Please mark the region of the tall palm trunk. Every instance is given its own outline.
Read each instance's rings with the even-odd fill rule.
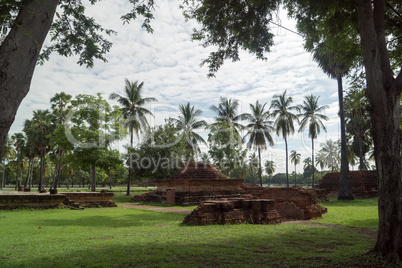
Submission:
[[[5,185],[5,160],[3,160],[3,164],[2,177],[2,181],[0,187],[2,188],[0,188],[2,191],[5,186],[4,183]]]
[[[362,145],[362,138],[360,135],[358,138],[358,142],[359,158],[359,170],[366,170],[366,167],[364,161]]]
[[[337,76],[338,88],[339,108],[341,132],[341,163],[340,172],[339,189],[338,200],[352,200],[354,199],[353,195],[350,175],[349,170],[347,150],[346,139],[346,130],[344,113],[343,100],[343,94],[342,77],[338,74]]]
[[[131,179],[131,178],[133,171],[132,167],[132,163],[130,161],[129,166],[128,178],[127,185],[127,189],[126,196],[130,196]],[[131,126],[130,131],[130,148],[133,148],[133,129]]]
[[[259,165],[258,173],[260,184],[261,188],[262,186],[262,175],[261,160],[261,150],[258,146]]]
[[[60,162],[63,154],[63,150],[58,150],[58,163],[56,164],[54,178],[52,185],[52,189],[57,189],[60,182],[61,170],[61,166]]]
[[[28,170],[26,180],[24,184],[24,188],[28,188],[29,186],[29,181],[31,169],[32,164],[33,166],[32,160],[33,159],[29,158]]]
[[[297,182],[296,184],[297,179],[296,166],[296,160],[295,162],[295,186],[297,186]]]
[[[286,135],[284,135],[285,144],[286,154],[286,175],[287,187],[289,187],[288,169],[288,148]]]
[[[38,191],[40,191],[44,189],[44,180],[43,182],[44,174],[44,170],[45,166],[44,165],[45,160],[44,162],[45,154],[45,149],[41,149],[43,150],[40,150],[40,177],[39,182]]]
[[[314,163],[314,139],[312,136],[312,168],[313,172],[312,177],[312,188],[314,188],[315,179],[314,172],[315,174],[314,170],[315,172]]]

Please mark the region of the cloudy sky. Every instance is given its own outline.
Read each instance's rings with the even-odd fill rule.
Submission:
[[[97,61],[94,68],[90,69],[78,65],[76,57],[66,58],[53,54],[49,62],[36,68],[30,91],[20,107],[10,133],[21,131],[24,120],[31,119],[33,110],[50,108],[49,99],[57,93],[63,91],[72,95],[83,93],[92,94],[99,92],[107,99],[112,92],[123,94],[124,79],[144,81],[144,97],[155,97],[160,102],[149,107],[154,111],[155,119],[150,120],[153,125],[163,123],[166,117],[177,117],[177,105],[189,102],[203,111],[204,119],[213,123],[214,113],[209,109],[211,105],[218,105],[220,96],[237,99],[241,105],[239,112],[249,112],[249,104],[258,101],[270,105],[273,95],[280,94],[285,90],[293,97],[295,105],[302,103],[304,96],[311,94],[320,96],[320,105],[330,105],[325,114],[331,118],[326,123],[328,133],[321,133],[316,143],[316,148],[327,139],[339,139],[339,125],[336,81],[329,78],[319,69],[309,53],[304,51],[302,37],[273,25],[272,29],[275,36],[275,45],[268,56],[268,61],[260,61],[245,52],[241,53],[241,61],[233,63],[228,60],[214,78],[207,78],[208,69],[199,67],[201,61],[206,58],[211,50],[203,47],[198,43],[190,40],[193,27],[197,27],[196,22],[186,22],[178,8],[179,2],[174,0],[157,1],[158,5],[154,14],[156,19],[151,23],[155,33],[150,34],[141,28],[141,19],[124,25],[119,18],[130,9],[129,1],[102,1],[93,6],[88,7],[87,12],[106,28],[113,29],[119,33],[109,39],[114,43],[111,52],[107,55],[108,63]],[[275,136],[275,146],[264,152],[263,156],[264,160],[275,160],[277,172],[284,171],[285,147],[283,138]],[[311,155],[311,142],[306,133],[302,134],[297,133],[289,138],[289,151],[295,150],[301,153],[303,159]],[[279,14],[281,25],[295,30],[295,23],[287,18],[286,13],[282,11]],[[130,141],[128,137],[119,146]],[[297,167],[298,171],[302,171],[302,164]],[[290,172],[294,170],[294,166],[290,165]]]

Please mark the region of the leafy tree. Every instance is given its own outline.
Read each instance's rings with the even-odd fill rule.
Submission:
[[[296,165],[300,163],[301,159],[301,154],[296,152],[295,150],[292,150],[290,154],[290,159],[291,163],[294,163],[295,167],[295,187],[296,185],[296,175],[297,177],[296,169]]]
[[[237,111],[239,104],[238,100],[234,99],[229,99],[225,97],[220,97],[220,102],[218,106],[213,105],[209,108],[217,114],[216,118],[215,116],[216,123],[211,124],[214,125],[218,124],[222,122],[226,122],[227,123],[233,128],[237,135],[239,135],[238,131],[244,129],[244,126],[239,123],[240,120],[242,120],[243,116],[242,114],[238,115]]]
[[[370,111],[379,185],[379,216],[380,221],[377,242],[374,251],[384,256],[402,258],[402,218],[400,198],[401,180],[399,120],[400,121],[399,105],[402,88],[402,51],[401,38],[394,38],[401,35],[400,25],[402,10],[399,0],[380,1],[362,0],[346,0],[322,1],[318,2],[314,0],[285,0],[287,10],[299,21],[306,19],[312,22],[310,27],[306,27],[306,40],[318,44],[327,36],[331,41],[328,46],[334,45],[335,51],[343,45],[336,46],[336,42],[346,44],[345,49],[337,50],[347,57],[345,52],[354,51],[356,47],[361,48],[361,53],[350,53],[350,55],[362,56],[366,73],[367,93],[371,107]],[[281,1],[231,1],[229,5],[221,0],[218,5],[215,1],[187,1],[186,16],[199,22],[202,28],[193,35],[193,39],[202,40],[205,46],[213,46],[219,50],[211,53],[209,58],[203,62],[209,64],[211,72],[216,72],[226,59],[239,60],[239,49],[242,48],[254,54],[259,58],[265,59],[264,52],[268,52],[273,44],[272,39],[272,33],[269,24]],[[361,59],[354,57],[356,63]]]
[[[246,155],[246,150],[242,150],[242,139],[232,126],[228,122],[222,121],[218,123],[210,126],[210,132],[208,136],[209,148],[208,152],[211,157],[213,161],[218,167],[218,169],[224,172],[228,176],[230,176],[231,170],[242,164],[242,159],[244,159]]]
[[[180,104],[179,107],[180,114],[178,119],[172,118],[173,122],[176,124],[178,129],[181,133],[182,138],[186,140],[188,148],[191,149],[191,155],[189,155],[192,159],[196,158],[200,151],[198,143],[201,142],[207,144],[205,140],[198,134],[193,130],[201,129],[207,127],[207,122],[203,120],[199,120],[198,117],[201,116],[202,112],[201,110],[197,109],[196,110],[194,106],[190,106],[189,102],[185,105]]]
[[[104,36],[113,35],[114,31],[102,27],[92,18],[85,15],[85,7],[82,1],[56,0],[47,1],[6,1],[2,6],[0,21],[0,71],[2,75],[0,81],[0,93],[1,99],[6,100],[0,107],[0,157],[2,152],[8,131],[13,121],[19,105],[28,92],[33,74],[39,58],[44,41],[50,29],[51,44],[44,48],[40,57],[40,62],[49,59],[51,52],[56,52],[61,55],[66,56],[78,55],[78,64],[93,67],[95,59],[106,61],[105,55],[110,49],[112,44]],[[149,22],[153,19],[152,11],[154,6],[154,1],[139,2],[128,0],[134,7],[120,18],[126,23],[137,18],[137,16],[144,16],[143,27],[149,32],[153,32]],[[97,0],[91,0],[90,4],[96,4]],[[58,8],[57,16],[54,16],[57,8]]]
[[[99,93],[95,96],[82,94],[76,96],[72,103],[74,110],[70,120],[71,127],[67,129],[67,136],[74,146],[74,153],[71,160],[81,164],[82,168],[91,168],[92,182],[91,190],[96,191],[96,168],[99,167],[104,169],[108,168],[104,161],[108,163],[110,159],[104,158],[112,152],[109,152],[111,143],[122,138],[126,135],[126,131],[119,122],[119,118],[123,115],[117,107],[112,108],[107,101],[103,99]],[[118,162],[118,159],[114,159],[113,162]],[[119,158],[116,154],[114,158]]]
[[[262,105],[257,100],[255,105],[251,104],[250,103],[251,113],[244,114],[244,118],[248,121],[246,128],[248,131],[244,138],[248,138],[247,148],[253,148],[258,151],[258,175],[261,187],[262,185],[262,178],[261,155],[261,150],[267,149],[267,144],[273,146],[274,142],[271,133],[273,130],[273,122],[269,120],[270,115],[269,111],[265,110],[266,102]]]
[[[318,103],[319,97],[315,97],[314,95],[310,95],[305,97],[303,104],[298,106],[298,111],[302,113],[299,116],[301,117],[299,133],[308,127],[308,134],[311,139],[312,145],[312,164],[314,168],[314,139],[317,139],[319,133],[320,135],[321,127],[325,132],[326,130],[325,126],[321,120],[328,120],[328,117],[322,113],[324,109],[329,107],[327,105],[323,106],[319,106]],[[314,188],[314,174],[313,172],[312,181],[312,185]]]
[[[144,82],[131,82],[127,79],[125,79],[125,89],[124,87],[125,94],[121,95],[116,93],[112,93],[109,98],[113,100],[117,100],[120,105],[123,116],[127,121],[125,127],[129,129],[130,137],[130,147],[133,148],[133,138],[134,132],[136,135],[139,139],[139,133],[149,128],[149,125],[146,117],[147,115],[151,116],[152,112],[147,109],[143,106],[148,103],[158,101],[154,98],[143,98],[142,93]],[[128,175],[127,191],[125,195],[130,196],[131,176],[133,172],[131,168]]]
[[[129,165],[133,167],[137,172],[137,179],[143,178],[149,180],[158,179],[168,179],[179,169],[182,162],[186,160],[186,156],[190,153],[191,149],[187,145],[187,141],[183,139],[175,124],[174,125],[173,120],[169,120],[163,125],[157,126],[151,129],[144,137],[138,147],[130,149],[129,161]]]
[[[288,168],[288,149],[287,138],[289,135],[294,133],[294,121],[298,122],[297,115],[293,114],[291,110],[297,110],[297,106],[291,106],[293,99],[292,97],[287,97],[286,95],[287,91],[285,90],[282,95],[274,95],[271,103],[272,115],[275,119],[276,132],[278,136],[281,134],[285,141],[286,159],[286,169],[287,183],[287,187],[289,187]]]

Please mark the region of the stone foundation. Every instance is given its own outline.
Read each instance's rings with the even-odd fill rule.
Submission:
[[[355,198],[370,198],[378,196],[378,190],[377,171],[350,171],[350,174],[352,186],[352,190]],[[329,192],[339,192],[339,186],[340,172],[334,172],[332,173],[327,173],[319,182],[319,188],[325,190]]]
[[[241,223],[258,224],[276,224],[281,223],[281,217],[275,209],[273,200],[248,199],[236,198],[231,199],[224,199],[217,201],[209,201],[202,204],[183,219],[183,223],[190,225],[201,225],[224,224],[237,224]]]
[[[307,220],[321,218],[323,214],[327,212],[327,209],[318,204],[317,196],[315,190],[311,189],[305,189],[297,187],[283,188],[265,188],[258,196],[258,198],[263,199],[273,199],[275,202],[275,208],[284,220]]]
[[[0,195],[0,210],[7,209],[15,209],[24,207],[26,208],[30,208],[47,209],[56,208],[63,205],[64,200],[65,201],[66,197],[61,195],[37,194],[33,194],[20,192],[17,194],[4,194]]]
[[[117,206],[112,200],[113,195],[114,197],[114,193],[110,192],[105,192],[101,191],[103,192],[63,192],[58,194],[62,195],[66,197],[66,199],[64,202],[65,205],[73,206],[90,207],[117,207]]]

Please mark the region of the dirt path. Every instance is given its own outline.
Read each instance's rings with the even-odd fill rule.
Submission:
[[[187,214],[191,213],[192,210],[177,209],[160,207],[145,206],[131,205],[126,205],[118,204],[118,206],[128,208],[136,208],[141,209],[158,211],[171,212]]]

